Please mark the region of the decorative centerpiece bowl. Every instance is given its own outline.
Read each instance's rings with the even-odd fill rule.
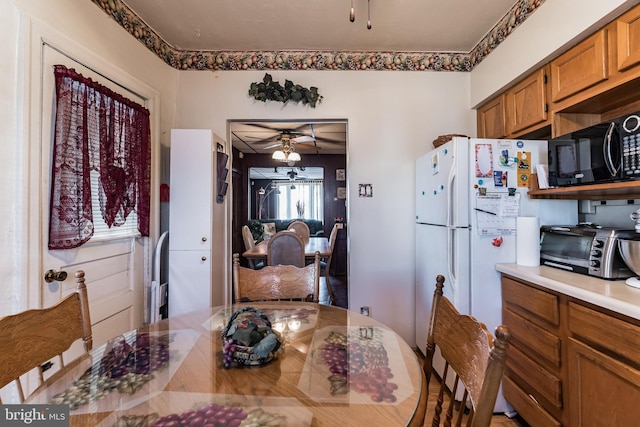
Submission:
[[[240,365],[251,366],[262,365],[269,362],[275,358],[276,354],[281,347],[282,341],[278,332],[272,328],[270,320],[258,310],[252,307],[245,307],[233,313],[222,333],[222,344],[224,356],[224,366],[227,368]]]

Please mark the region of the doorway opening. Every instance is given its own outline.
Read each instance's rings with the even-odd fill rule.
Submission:
[[[232,150],[232,192],[233,196],[232,217],[232,252],[242,254],[245,250],[242,232],[243,225],[250,225],[255,242],[260,243],[264,230],[263,223],[273,223],[286,228],[287,223],[299,218],[312,223],[318,237],[328,238],[335,223],[340,222],[343,226],[336,239],[330,267],[330,282],[338,305],[348,306],[347,287],[348,279],[347,200],[346,191],[348,179],[346,146],[347,140],[347,121],[343,119],[323,120],[229,120],[228,127]],[[241,263],[249,264],[241,255]]]

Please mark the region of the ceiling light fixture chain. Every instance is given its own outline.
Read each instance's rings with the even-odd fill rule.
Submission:
[[[370,30],[372,29],[371,19],[370,0],[367,0],[367,29]],[[354,23],[355,19],[355,11],[353,3],[353,0],[351,0],[351,5],[349,15],[349,21]]]

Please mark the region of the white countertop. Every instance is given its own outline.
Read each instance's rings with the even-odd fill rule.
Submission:
[[[535,284],[593,304],[630,317],[640,320],[640,289],[626,285],[624,280],[610,281],[546,266],[538,266],[534,267],[515,264],[497,264],[496,268],[499,272],[511,275]]]

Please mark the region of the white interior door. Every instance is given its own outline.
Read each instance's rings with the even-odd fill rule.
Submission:
[[[37,185],[32,186],[30,200],[38,205],[40,214],[38,228],[40,245],[40,306],[49,306],[75,289],[74,273],[78,270],[84,270],[90,303],[90,311],[93,328],[94,348],[112,337],[141,325],[144,313],[143,307],[144,279],[149,276],[145,272],[145,259],[151,259],[145,254],[148,238],[121,238],[116,240],[90,241],[77,249],[48,251],[48,238],[53,116],[55,86],[53,68],[54,64],[62,64],[108,87],[130,99],[144,105],[145,100],[115,84],[97,73],[45,44],[42,51],[42,63],[40,81],[40,119],[41,145],[32,157],[37,158],[41,167],[32,173]],[[47,283],[42,279],[47,270],[64,271],[68,274],[66,280]],[[32,163],[30,168],[37,169],[36,164]]]

